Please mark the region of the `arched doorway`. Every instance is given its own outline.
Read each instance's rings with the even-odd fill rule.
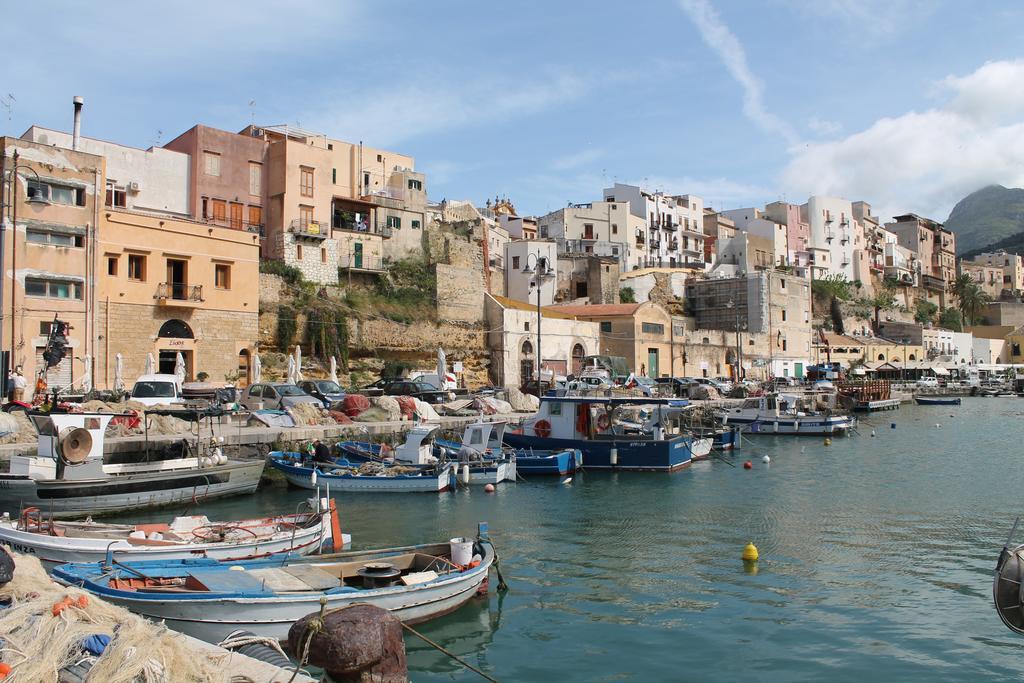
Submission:
[[[584,355],[585,357],[585,350],[582,344],[577,343],[573,347],[571,353],[572,363],[571,363],[573,375],[579,375],[582,370]]]
[[[157,371],[162,374],[174,374],[176,364],[177,354],[181,354],[185,364],[185,372],[186,380],[192,378],[194,373],[194,334],[190,326],[184,321],[177,319],[171,319],[164,322],[159,329],[157,343],[158,358]]]
[[[242,349],[238,355],[238,386],[248,386],[251,382],[251,356],[248,349]]]
[[[534,372],[533,345],[529,340],[524,340],[521,346],[520,365],[520,385],[533,378]]]
[[[735,368],[737,356],[735,351],[732,349],[727,349],[725,357],[725,361],[730,373],[731,377],[735,375]]]

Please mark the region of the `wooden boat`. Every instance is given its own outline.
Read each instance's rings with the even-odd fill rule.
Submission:
[[[449,487],[453,474],[452,465],[428,467],[388,465],[383,463],[365,463],[357,465],[346,460],[338,460],[332,463],[311,463],[300,453],[276,451],[270,454],[269,465],[282,473],[290,484],[301,488],[316,489],[318,482],[329,486],[333,492],[385,492],[390,493],[413,492],[441,492]]]
[[[672,471],[688,466],[695,455],[699,457],[710,452],[713,439],[686,433],[674,433],[673,427],[679,420],[671,415],[678,412],[680,405],[671,399],[635,397],[579,396],[548,396],[540,397],[540,407],[537,413],[524,421],[522,430],[505,431],[504,442],[514,448],[555,451],[575,448],[582,452],[586,469],[606,469]],[[649,416],[640,424],[623,413],[634,409],[642,410]]]
[[[99,563],[61,565],[53,570],[53,577],[61,583],[77,586],[140,615],[166,623],[169,628],[209,642],[218,642],[239,628],[264,637],[285,639],[293,622],[320,609],[323,598],[329,611],[357,603],[369,603],[393,612],[406,623],[417,623],[450,613],[486,587],[487,575],[496,555],[482,524],[481,534],[471,545],[449,542],[302,558],[281,557],[237,562],[220,562],[210,559],[124,563],[109,558]]]
[[[744,427],[746,434],[809,435],[831,435],[844,434],[857,425],[857,419],[850,414],[815,411],[809,398],[792,394],[769,393],[759,397],[750,397],[738,408],[724,408],[718,411],[717,415],[724,425],[739,425]]]
[[[0,510],[15,514],[25,507],[37,507],[51,516],[60,518],[102,514],[255,492],[265,465],[264,460],[237,460],[228,458],[214,439],[201,439],[196,432],[193,441],[183,439],[160,450],[147,448],[143,451],[104,457],[103,448],[106,425],[115,417],[138,417],[96,413],[30,415],[39,430],[37,456],[11,455],[9,473],[0,474]],[[146,411],[161,414],[175,414],[185,420],[200,421],[213,412],[184,410],[180,411]]]
[[[914,399],[916,404],[921,405],[961,405],[961,398],[952,396],[915,396]]]
[[[323,547],[334,548],[333,533],[341,533],[334,501],[326,499],[310,501],[310,511],[269,517],[212,523],[205,515],[175,517],[170,523],[142,524],[107,524],[87,519],[83,521],[63,521],[43,518],[38,508],[25,509],[17,520],[6,513],[0,519],[0,543],[20,553],[36,556],[48,570],[58,564],[101,561],[111,550],[120,561],[177,560],[204,557],[220,560],[254,559],[282,553],[307,554],[319,552]],[[351,543],[351,535],[341,534],[342,542],[338,549]]]

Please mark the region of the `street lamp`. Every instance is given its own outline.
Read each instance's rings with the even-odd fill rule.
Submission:
[[[16,177],[19,169],[27,171],[34,175],[37,183],[42,186],[42,179],[36,170],[30,166],[18,163],[19,155],[16,149],[13,154],[13,166],[8,170],[4,170],[0,179],[0,269],[5,267],[6,228],[5,209],[10,209],[13,235],[16,240],[17,203],[16,188]],[[6,382],[8,363],[13,363],[14,357],[14,331],[13,326],[15,321],[14,308],[14,279],[16,275],[14,259],[14,240],[12,239],[12,316],[11,348],[7,363],[0,363],[0,370],[3,370],[3,385],[6,389]],[[4,348],[2,339],[3,335],[3,310],[5,277],[0,274],[0,351]],[[49,205],[48,198],[36,195],[27,197],[28,203],[36,205]]]
[[[731,298],[725,305],[728,309],[733,310],[734,314],[734,329],[736,337],[736,369],[734,378],[737,383],[741,380],[742,364],[742,350],[740,334],[739,308]]]
[[[542,373],[541,334],[541,292],[543,284],[555,278],[555,269],[551,266],[549,258],[538,253],[528,252],[526,258],[526,263],[521,273],[530,277],[530,288],[536,288],[537,294],[537,369],[538,393],[541,390]],[[530,266],[530,257],[534,258],[535,268]]]

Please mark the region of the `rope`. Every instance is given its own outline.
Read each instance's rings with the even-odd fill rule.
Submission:
[[[292,683],[304,665],[307,664],[310,646],[314,636],[323,631],[324,624],[323,620],[327,604],[327,598],[325,594],[320,597],[320,611],[318,616],[309,622],[306,629],[300,638],[300,644],[304,638],[305,643],[302,649],[302,654],[297,663],[292,675],[289,679],[288,683]]]
[[[282,649],[278,640],[274,638],[253,636],[229,638],[218,643],[218,646],[228,650],[232,650],[250,645],[264,645],[272,648],[286,658],[289,658],[286,652]]]
[[[432,640],[417,631],[407,624],[402,622],[402,628],[419,638],[426,643],[457,662],[467,669],[477,674],[486,680],[492,683],[499,683],[499,681],[466,661]]]

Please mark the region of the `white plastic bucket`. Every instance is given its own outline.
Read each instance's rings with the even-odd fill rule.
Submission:
[[[473,540],[459,537],[450,539],[450,548],[452,563],[459,565],[468,565],[472,560]]]

